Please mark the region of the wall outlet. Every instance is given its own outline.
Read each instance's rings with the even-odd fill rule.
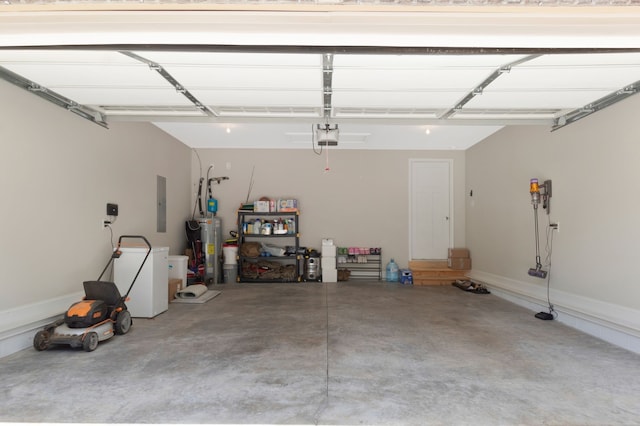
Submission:
[[[559,222],[554,222],[556,223],[551,223],[550,226],[551,229],[554,230],[559,233]]]
[[[104,219],[101,219],[100,224],[101,229],[107,229],[108,226],[111,225],[112,221],[106,218],[102,218]]]

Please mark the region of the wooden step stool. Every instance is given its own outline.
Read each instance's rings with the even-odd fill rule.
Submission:
[[[470,271],[466,270],[456,270],[448,268],[447,260],[411,260],[409,263],[409,269],[413,272],[413,285],[451,285],[451,283],[458,279],[467,279],[466,274]]]

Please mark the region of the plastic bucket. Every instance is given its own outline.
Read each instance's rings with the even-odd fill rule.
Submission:
[[[180,256],[168,256],[168,266],[169,270],[168,274],[168,278],[178,278],[182,280],[182,286],[184,287],[188,284],[187,277],[187,272],[188,256]]]
[[[237,258],[238,246],[234,245],[226,245],[221,249],[223,250],[224,262],[225,265],[235,265],[237,262]]]
[[[223,267],[223,272],[224,282],[225,284],[229,284],[236,283],[237,279],[237,265],[235,264],[224,264]]]

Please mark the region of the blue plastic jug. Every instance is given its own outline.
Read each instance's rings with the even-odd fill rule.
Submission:
[[[386,281],[391,282],[398,282],[399,280],[399,269],[393,258],[392,258],[386,267]]]

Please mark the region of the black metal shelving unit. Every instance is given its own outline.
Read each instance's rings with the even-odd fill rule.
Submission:
[[[299,211],[285,212],[265,212],[245,211],[239,210],[238,215],[238,266],[237,281],[241,283],[267,283],[300,282],[302,278],[302,256],[298,254],[300,246],[299,241],[300,237],[299,228]],[[275,255],[252,257],[242,255],[242,245],[248,242],[258,242],[283,247],[290,247],[291,255],[279,256]],[[261,228],[260,233],[248,232],[247,223],[255,223],[255,219],[260,219],[261,224],[273,222],[280,219],[289,222],[287,234],[277,234],[273,228],[269,234],[264,234]],[[279,277],[278,264],[282,271]],[[293,223],[293,231],[289,228]]]

